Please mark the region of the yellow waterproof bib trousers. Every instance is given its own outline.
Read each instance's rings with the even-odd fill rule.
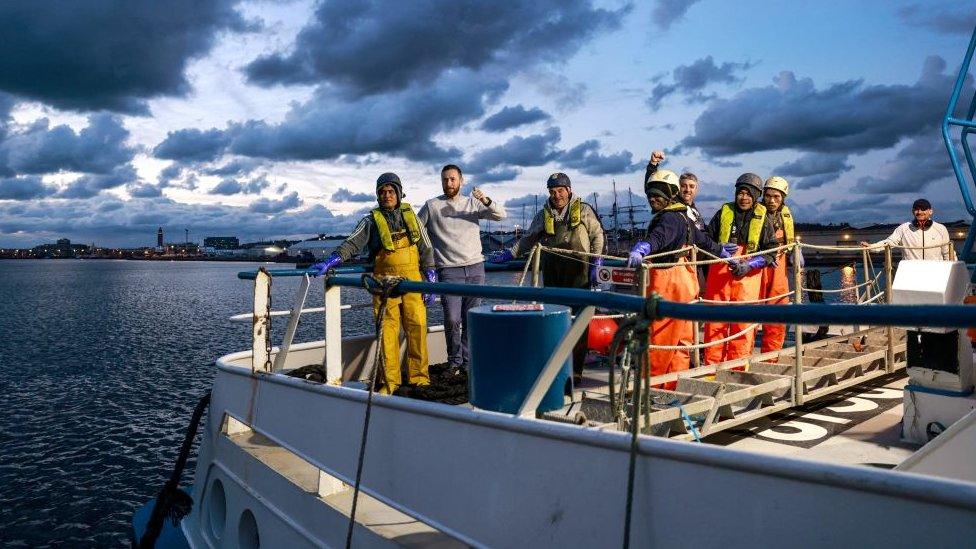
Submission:
[[[390,395],[402,384],[399,337],[401,326],[406,335],[406,361],[409,383],[416,385],[429,385],[426,310],[420,294],[408,293],[402,296],[388,298],[385,316],[382,320],[382,350],[385,360],[385,384],[380,391]],[[374,274],[378,276],[398,276],[413,281],[421,281],[418,247],[410,241],[406,232],[393,234],[393,250],[380,250],[374,258]],[[373,297],[374,318],[379,315],[380,297]]]

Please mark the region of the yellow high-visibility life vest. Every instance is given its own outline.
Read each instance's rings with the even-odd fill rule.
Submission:
[[[568,215],[569,219],[569,228],[573,229],[581,223],[582,198],[577,197],[570,203]],[[555,235],[555,218],[548,201],[543,209],[544,221],[544,229],[547,235]]]
[[[766,213],[766,207],[761,204],[757,204],[753,209],[747,232],[747,248],[746,253],[752,253],[758,250],[759,242]],[[734,212],[735,204],[730,202],[722,205],[720,216],[719,238],[718,242],[722,244],[730,241],[732,229],[734,222]]]
[[[380,208],[374,208],[371,213],[378,231],[379,238],[384,249],[392,252],[395,248],[391,231],[384,215]],[[406,203],[401,203],[400,209],[409,238],[412,244],[418,243],[421,237],[419,221],[411,206]]]

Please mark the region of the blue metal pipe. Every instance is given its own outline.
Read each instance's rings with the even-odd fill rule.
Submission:
[[[308,275],[314,275],[318,272],[307,269],[268,269],[266,270],[273,278],[282,277],[294,277]],[[372,265],[356,265],[354,266],[341,267],[334,270],[336,274],[350,274],[357,273],[372,272]],[[245,271],[237,273],[237,278],[243,280],[255,280],[258,271]]]
[[[949,155],[951,164],[962,194],[967,211],[976,218],[976,211],[968,184],[962,172],[952,140],[950,130],[950,125],[958,125],[967,128],[976,128],[976,122],[960,120],[953,117],[976,48],[976,29],[974,31],[952,92],[942,124],[942,133],[944,142]]]
[[[821,305],[817,304],[782,306],[758,305],[727,305],[683,304],[660,300],[657,305],[657,316],[702,321],[779,323],[794,324],[858,324],[882,326],[944,327],[965,328],[976,326],[976,306],[952,305],[929,306],[891,305],[864,306],[860,305]],[[617,311],[640,312],[647,306],[644,298],[610,292],[594,292],[582,289],[493,286],[403,281],[398,285],[401,291],[434,294],[446,294],[507,300],[536,301],[574,306],[589,305]],[[331,286],[362,287],[361,277],[330,276],[325,283]]]

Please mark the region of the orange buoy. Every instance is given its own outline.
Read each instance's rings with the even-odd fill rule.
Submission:
[[[587,339],[588,349],[602,355],[607,355],[614,336],[617,330],[618,325],[615,319],[602,316],[596,316],[590,320]]]

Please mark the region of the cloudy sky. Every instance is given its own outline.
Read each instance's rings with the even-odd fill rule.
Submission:
[[[0,2],[0,246],[29,246],[63,237],[105,245],[152,245],[157,225],[178,241],[189,227],[192,239],[229,234],[251,239],[346,232],[372,203],[375,177],[386,170],[401,174],[409,203],[419,204],[440,192],[438,174],[444,162],[463,166],[467,183],[508,204],[513,224],[531,212],[549,172],[568,172],[576,191],[608,212],[614,179],[625,203],[628,186],[641,198],[643,167],[652,148],[668,150],[668,169],[694,171],[704,183],[699,202],[706,216],[731,196],[731,182],[743,171],[788,177],[794,190],[790,197],[800,221],[865,223],[903,220],[914,197],[929,196],[942,220],[965,216],[937,128],[976,20],[976,0],[909,2],[845,1],[799,2],[688,0],[569,2],[559,0],[497,1],[428,0],[413,2],[170,0],[166,2],[93,0],[85,2]]]

